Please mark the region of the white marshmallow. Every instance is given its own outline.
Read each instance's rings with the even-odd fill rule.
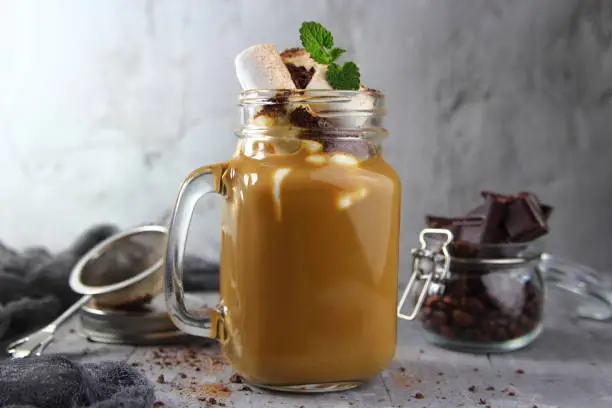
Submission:
[[[235,59],[236,74],[243,90],[254,89],[296,89],[291,76],[275,46],[270,44],[259,44],[250,47],[242,51]]]
[[[315,72],[313,76],[307,85],[306,89],[314,90],[321,89],[325,90],[329,90],[333,89],[329,83],[326,78],[327,72],[327,65],[318,64],[315,67]]]

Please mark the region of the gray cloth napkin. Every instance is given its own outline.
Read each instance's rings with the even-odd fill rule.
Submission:
[[[23,359],[0,361],[0,408],[119,408],[149,408],[153,406],[155,397],[153,384],[142,375],[124,362],[106,362],[91,364],[79,364],[61,356],[43,356]]]

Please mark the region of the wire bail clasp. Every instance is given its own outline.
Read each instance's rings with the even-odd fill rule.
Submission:
[[[449,271],[450,261],[450,256],[448,252],[448,246],[451,242],[453,238],[452,231],[445,229],[438,229],[426,228],[421,231],[419,235],[420,248],[412,250],[412,273],[409,281],[403,293],[397,308],[397,317],[407,320],[414,320],[418,314],[423,304],[430,285],[433,280],[443,282],[447,277]],[[417,280],[425,282],[412,312],[408,315],[401,312],[407,297],[413,286]],[[431,248],[427,245],[431,242],[436,243],[438,247]]]

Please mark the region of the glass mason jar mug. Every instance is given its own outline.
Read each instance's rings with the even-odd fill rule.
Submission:
[[[600,320],[612,318],[612,284],[607,277],[584,266],[542,252],[532,243],[485,244],[466,248],[454,247],[458,253],[448,252],[453,233],[444,229],[425,229],[420,234],[421,248],[413,250],[413,268],[412,275],[398,306],[398,317],[418,321],[427,340],[441,347],[476,353],[512,351],[524,347],[536,339],[542,331],[547,283],[582,296],[583,301],[578,310],[579,317]],[[401,312],[403,305],[408,298],[414,307],[410,315],[406,315]]]
[[[393,359],[396,342],[397,277],[399,250],[400,182],[393,169],[381,156],[381,142],[386,132],[381,126],[384,96],[374,91],[293,91],[257,90],[243,92],[240,97],[241,125],[236,133],[239,139],[235,155],[227,162],[201,167],[190,174],[182,184],[170,223],[166,267],[166,302],[173,322],[185,332],[218,339],[230,364],[248,383],[279,390],[309,392],[349,389],[380,373]],[[182,288],[182,262],[188,226],[196,202],[210,192],[223,197],[220,269],[220,304],[204,318],[185,309]],[[363,97],[374,101],[367,110],[362,107]]]

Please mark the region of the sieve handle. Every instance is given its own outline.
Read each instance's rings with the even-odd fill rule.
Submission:
[[[170,220],[166,256],[166,261],[164,277],[165,287],[164,291],[166,304],[170,316],[174,324],[181,330],[189,334],[216,339],[223,342],[227,339],[222,308],[215,308],[199,309],[197,315],[187,310],[184,300],[183,279],[183,261],[190,221],[195,207],[200,199],[209,194],[222,194],[221,187],[221,177],[227,166],[227,162],[199,168],[188,175],[181,185],[178,195]]]

